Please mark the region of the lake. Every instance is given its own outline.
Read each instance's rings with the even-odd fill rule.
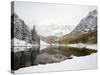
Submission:
[[[32,65],[37,66],[39,64],[45,64],[58,63],[62,61],[67,60],[74,59],[76,57],[81,57],[89,55],[97,52],[98,51],[94,49],[80,48],[76,48],[64,46],[49,46],[45,48],[41,50],[40,51],[40,47],[30,48],[23,51],[20,50],[19,52],[11,52],[11,56],[12,54],[11,58],[14,59],[10,62],[15,63],[10,65],[12,65],[12,69],[15,70],[16,70],[23,67],[34,66]]]

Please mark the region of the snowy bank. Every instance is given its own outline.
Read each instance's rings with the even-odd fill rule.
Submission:
[[[78,57],[73,58],[75,59],[66,60],[59,63],[48,64],[44,65],[38,65],[29,67],[23,68],[20,69],[15,71],[16,74],[21,73],[30,73],[39,72],[43,72],[58,71],[73,70],[79,70],[92,69],[96,69],[97,67],[97,53],[93,53],[95,54],[92,54],[88,56]]]
[[[14,40],[14,52],[23,51],[32,47],[32,44],[25,42],[27,41],[21,40],[14,38],[13,42]]]
[[[14,46],[32,46],[32,44],[25,42],[27,41],[21,40],[14,38]]]
[[[36,47],[39,45],[35,44],[33,45],[30,43],[25,42],[27,41],[21,40],[14,38],[15,39],[11,41],[14,41],[14,52],[23,51],[33,47],[33,46]],[[40,41],[40,50],[41,50],[47,47],[49,44],[41,40]]]
[[[41,50],[48,47],[49,45],[49,44],[41,40],[40,41],[40,50]]]
[[[97,50],[97,44],[88,44],[78,43],[76,44],[70,44],[66,45],[69,47],[82,48],[86,48],[93,49]]]

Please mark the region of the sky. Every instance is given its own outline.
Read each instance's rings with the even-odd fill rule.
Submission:
[[[81,19],[88,15],[89,12],[95,9],[97,9],[97,7],[95,6],[75,5],[60,4],[46,3],[42,3],[26,2],[16,1],[14,5],[14,12],[23,20],[24,20],[28,27],[31,29],[32,29],[34,24],[36,27],[37,32],[40,34],[45,35],[43,36],[48,36],[52,34],[53,35],[55,34],[60,35],[64,33],[66,33],[66,34],[72,31],[75,27],[76,26],[77,26]],[[63,27],[69,27],[67,28],[63,29],[65,28]]]

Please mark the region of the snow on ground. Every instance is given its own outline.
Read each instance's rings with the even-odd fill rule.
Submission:
[[[48,47],[49,44],[41,40],[40,41],[40,50],[41,50]]]
[[[79,70],[92,69],[96,69],[97,67],[97,53],[92,54],[87,56],[80,57],[76,57],[73,59],[66,60],[59,63],[48,64],[44,65],[40,65],[34,66],[23,68],[20,69],[15,71],[16,74],[21,73],[30,73],[39,72],[43,72],[58,71],[73,70]]]
[[[69,47],[82,48],[86,48],[93,49],[97,50],[97,44],[88,44],[78,43],[76,44],[70,44],[66,45]]]
[[[14,52],[23,51],[32,47],[32,44],[28,43],[25,41],[14,38]]]
[[[41,40],[40,41],[40,45],[49,45],[49,44]]]
[[[14,38],[14,46],[33,46],[29,43],[28,43],[25,41]]]
[[[22,51],[26,50],[30,48],[32,48],[32,44],[28,43],[25,41],[14,38],[14,52]],[[41,50],[47,47],[49,44],[41,40],[40,39],[40,43],[41,47],[40,45],[40,50]],[[38,45],[33,45],[36,46]]]

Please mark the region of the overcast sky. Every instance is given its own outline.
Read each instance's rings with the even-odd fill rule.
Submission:
[[[59,27],[60,26],[61,28],[61,24],[63,27],[63,25],[67,25],[73,29],[80,21],[83,17],[87,16],[89,12],[95,9],[98,9],[94,6],[90,6],[76,5],[71,5],[55,4],[41,3],[25,2],[17,2],[19,1],[15,2],[14,12],[22,19],[23,19],[30,29],[32,28],[34,24],[35,24],[38,31],[38,32],[42,34],[43,33],[45,34],[47,28],[45,28],[49,25],[54,24]]]

